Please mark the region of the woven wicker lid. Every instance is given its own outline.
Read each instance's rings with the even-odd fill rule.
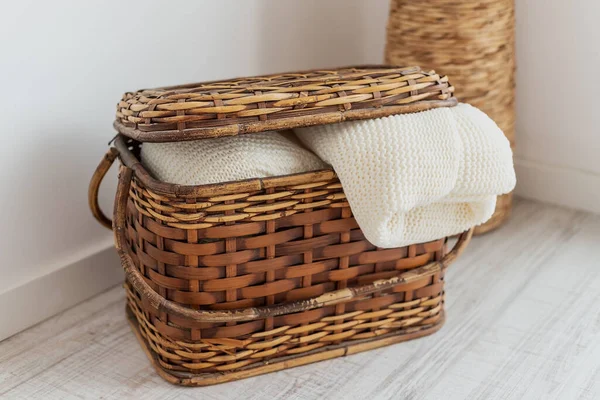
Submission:
[[[199,139],[334,123],[351,120],[370,119],[396,114],[422,111],[438,107],[455,106],[456,100],[453,96],[454,89],[446,76],[441,76],[432,71],[426,72],[417,67],[360,66],[355,67],[287,73],[142,90],[125,93],[118,105],[114,126],[120,133],[142,142],[167,142]]]

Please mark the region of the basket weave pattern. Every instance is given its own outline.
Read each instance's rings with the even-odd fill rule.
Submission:
[[[361,284],[395,275],[395,271],[420,266],[434,259],[441,259],[444,240],[393,249],[378,249],[366,240],[352,215],[338,180],[333,180],[268,189],[261,192],[197,199],[194,203],[186,202],[188,214],[173,211],[172,203],[157,204],[158,197],[143,197],[147,192],[141,189],[139,183],[131,186],[127,225],[131,254],[137,266],[150,280],[155,291],[162,293],[168,298],[183,304],[212,307],[218,309],[250,307],[262,305],[271,298],[271,303],[301,300],[319,295],[334,289],[337,283]],[[214,223],[195,222],[201,214],[198,209],[208,210],[201,221],[219,221]],[[234,212],[245,208],[255,212]],[[170,215],[158,214],[163,210],[168,210]],[[310,182],[311,174],[306,174],[305,179]],[[222,214],[227,209],[231,214]]]
[[[158,318],[154,316],[148,317],[141,307],[141,300],[130,286],[126,285],[129,308],[136,319],[142,336],[157,355],[158,361],[162,367],[171,371],[196,372],[218,372],[231,371],[276,358],[308,353],[332,344],[381,337],[393,332],[408,334],[431,331],[443,317],[443,295],[438,293],[435,297],[423,296],[428,293],[439,292],[439,287],[427,286],[411,292],[416,294],[417,299],[395,302],[401,295],[389,295],[371,298],[369,302],[361,301],[347,304],[343,313],[335,314],[335,306],[324,309],[305,312],[292,318],[276,317],[273,322],[273,329],[264,330],[234,338],[210,338],[194,341],[182,339],[167,330],[169,334],[165,335],[165,324],[156,324],[150,321]]]
[[[166,299],[194,308],[225,310],[286,303],[309,299],[339,289],[367,284],[443,259],[445,239],[394,249],[378,249],[366,240],[353,217],[338,180],[331,171],[296,175],[293,179],[304,183],[272,187],[255,192],[190,199],[173,198],[155,193],[134,178],[130,187],[126,222],[129,254],[151,288]],[[428,328],[440,318],[443,290],[442,271],[356,301],[292,314],[240,323],[198,323],[162,313],[143,312],[140,298],[129,287],[129,303],[146,338],[160,355],[159,359],[163,366],[177,370],[225,371],[277,356],[302,353],[344,340],[372,338],[392,331],[412,327],[407,332]],[[315,176],[328,179],[315,182]]]

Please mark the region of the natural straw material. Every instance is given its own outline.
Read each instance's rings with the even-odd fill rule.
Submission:
[[[336,69],[308,71],[185,85],[154,89],[147,89],[125,94],[117,107],[117,118],[114,125],[119,132],[134,139],[145,142],[166,142],[235,135],[362,119],[369,119],[402,113],[422,111],[436,107],[455,105],[456,101],[452,96],[454,89],[449,83],[447,77],[413,67],[363,66]]]
[[[363,351],[436,332],[444,321],[444,277],[447,267],[458,257],[470,240],[472,230],[464,233],[449,253],[447,238],[391,249],[380,249],[368,242],[354,219],[339,179],[331,169],[291,175],[195,186],[175,185],[154,179],[139,161],[142,143],[123,134],[151,140],[179,140],[264,131],[274,123],[283,128],[329,122],[349,118],[372,118],[390,113],[412,112],[456,104],[446,78],[414,69],[375,68],[329,71],[325,80],[322,72],[249,78],[239,85],[209,84],[212,95],[204,93],[207,84],[192,85],[196,90],[175,93],[168,91],[154,97],[131,95],[127,110],[144,108],[143,104],[176,104],[181,130],[153,117],[141,124],[124,117],[122,103],[116,125],[122,131],[98,167],[90,184],[89,201],[93,214],[104,225],[113,227],[116,246],[125,272],[129,319],[136,335],[161,376],[173,383],[192,386],[210,385]],[[100,182],[117,157],[122,162],[112,223],[99,209],[97,198]],[[188,111],[221,106],[201,104],[192,99],[201,95],[204,103],[236,98],[248,110],[259,110],[258,114],[241,116],[239,112],[208,114],[204,120],[188,119]],[[295,94],[286,113],[279,109],[269,113],[263,110],[283,107],[253,91],[280,90]],[[261,81],[288,79],[283,87]],[[322,102],[320,96],[326,96],[335,106]],[[357,90],[365,91],[365,96],[355,96]]]
[[[450,75],[459,93],[459,100],[473,105],[488,114],[502,129],[514,148],[514,126],[515,122],[514,103],[515,69],[514,44],[514,0],[424,0],[420,1],[392,0],[387,30],[386,63],[410,63],[426,68],[442,69]],[[476,229],[476,233],[482,233],[500,226],[510,214],[512,194],[499,197],[495,214],[489,221]]]

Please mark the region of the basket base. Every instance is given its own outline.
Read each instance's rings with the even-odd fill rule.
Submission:
[[[374,338],[347,342],[320,348],[312,352],[307,352],[300,356],[289,356],[272,359],[268,362],[258,363],[236,371],[219,373],[203,373],[195,374],[168,370],[162,367],[158,361],[156,355],[140,332],[137,320],[127,305],[126,310],[130,326],[145,353],[159,375],[170,383],[185,386],[207,386],[242,379],[321,361],[354,354],[373,349],[426,336],[436,332],[441,328],[445,321],[445,314],[442,309],[440,319],[433,325],[422,330],[408,332],[401,330]]]

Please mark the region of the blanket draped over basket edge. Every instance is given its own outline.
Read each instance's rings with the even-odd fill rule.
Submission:
[[[497,125],[480,110],[465,104],[450,108],[440,108],[418,113],[397,115],[383,118],[296,129],[295,133],[305,146],[314,152],[318,157],[301,147],[288,135],[276,132],[270,132],[187,142],[165,143],[145,143],[142,147],[142,161],[156,178],[171,183],[194,185],[289,174],[326,168],[326,163],[331,165],[339,177],[354,215],[366,238],[375,245],[383,248],[398,247],[437,239],[462,232],[489,219],[495,208],[496,196],[511,191],[516,182],[509,143]]]

